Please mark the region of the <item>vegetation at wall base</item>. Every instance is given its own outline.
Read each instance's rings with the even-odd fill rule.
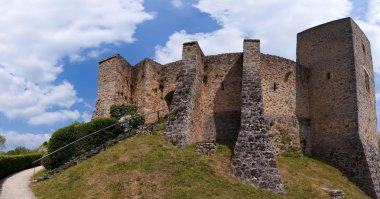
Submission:
[[[280,171],[286,190],[285,196],[281,196],[265,190],[257,189],[240,181],[230,173],[231,146],[218,144],[216,154],[212,156],[205,156],[195,153],[195,144],[184,149],[180,149],[167,142],[160,131],[148,136],[138,135],[125,140],[101,153],[70,168],[50,179],[36,184],[33,189],[39,199],[56,198],[62,199],[70,198],[74,195],[78,198],[187,198],[295,198],[331,198],[320,188],[337,188],[343,190],[348,198],[367,198],[363,192],[346,178],[336,169],[321,162],[307,157],[281,157],[277,158]]]
[[[27,154],[15,155],[6,155],[0,154],[0,180],[7,176],[17,172],[23,170],[31,168],[38,165],[34,164],[33,163],[33,162],[42,157],[43,153],[25,153]]]
[[[120,126],[114,124],[118,123],[118,120],[111,118],[101,118],[99,119],[95,119],[89,122],[85,123],[79,123],[77,122],[70,125],[57,130],[50,139],[48,143],[48,154],[64,146],[85,136],[110,126],[116,125],[112,127],[97,133],[73,144],[43,159],[43,166],[47,169],[53,169],[58,167],[85,152],[89,151],[106,142],[111,139],[115,138],[124,132]]]

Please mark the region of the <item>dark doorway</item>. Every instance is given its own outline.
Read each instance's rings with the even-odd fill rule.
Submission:
[[[170,107],[173,99],[174,91],[170,91],[169,94],[168,92],[164,98],[165,101],[169,110],[170,110]]]

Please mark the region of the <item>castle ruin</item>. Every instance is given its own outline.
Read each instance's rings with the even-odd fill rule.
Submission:
[[[177,146],[182,148],[192,143],[201,142],[236,142],[231,163],[231,172],[240,179],[254,186],[271,190],[281,194],[285,191],[276,165],[275,156],[293,152],[301,152],[335,166],[372,198],[380,198],[380,157],[376,134],[376,112],[374,78],[370,44],[366,36],[355,22],[350,18],[344,18],[314,27],[297,34],[297,62],[276,56],[260,53],[260,40],[244,40],[243,53],[233,53],[205,56],[196,41],[183,44],[182,60],[163,65],[149,59],[145,59],[133,67],[119,55],[112,56],[99,62],[99,72],[97,100],[93,118],[106,117],[110,115],[110,106],[114,104],[136,104],[142,114],[161,109],[160,115],[164,116],[170,114],[164,134],[165,138]],[[153,122],[157,120],[157,116],[147,116],[146,122]]]

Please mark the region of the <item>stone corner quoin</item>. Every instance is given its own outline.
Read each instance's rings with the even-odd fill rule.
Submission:
[[[260,53],[260,39],[244,39],[243,52],[205,56],[197,41],[183,43],[182,59],[165,65],[146,59],[133,66],[118,54],[99,61],[98,89],[96,107],[92,118],[108,117],[110,106],[114,104],[136,104],[142,114],[160,110],[160,117],[168,116],[164,135],[166,139],[181,148],[193,143],[235,143],[234,153],[231,163],[231,172],[241,180],[258,188],[264,188],[281,194],[285,192],[274,156],[292,153],[302,153],[317,158],[338,168],[372,198],[380,198],[380,156],[376,136],[376,116],[373,65],[370,44],[366,36],[351,18],[344,18],[313,27],[297,34],[297,62],[273,55]],[[146,122],[151,123],[157,120],[156,114],[146,116]]]

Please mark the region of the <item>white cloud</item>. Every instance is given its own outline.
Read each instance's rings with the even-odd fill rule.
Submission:
[[[372,56],[374,65],[374,71],[378,74],[380,74],[380,57],[378,56],[380,53],[380,0],[369,0],[368,5],[368,10],[367,15],[365,20],[357,20],[357,21],[359,25],[363,30],[367,36],[371,43]]]
[[[35,149],[41,145],[44,142],[49,140],[51,135],[49,134],[39,134],[25,133],[21,133],[10,131],[12,132],[0,132],[0,134],[5,136],[6,137],[5,150],[6,151],[13,149],[19,146],[21,146],[25,147],[29,149]]]
[[[64,1],[52,0],[27,1],[22,0],[3,1],[0,7],[1,16],[0,21],[1,30],[0,35],[0,111],[8,118],[20,117],[26,119],[31,124],[45,124],[42,119],[52,122],[69,119],[78,118],[76,111],[69,110],[72,105],[81,101],[78,97],[73,86],[67,82],[56,82],[57,77],[63,70],[62,59],[68,57],[72,61],[80,61],[90,57],[97,57],[105,49],[100,49],[103,44],[111,44],[130,43],[134,41],[133,36],[137,25],[154,17],[150,14],[145,12],[142,4],[143,0],[110,0],[106,2],[99,0],[68,0]],[[45,117],[53,117],[51,120]]]
[[[331,1],[327,0],[315,1],[305,0],[283,1],[276,0],[270,1],[266,0],[244,1],[237,3],[233,0],[226,0],[220,1],[216,4],[214,0],[199,0],[195,7],[199,9],[200,11],[210,15],[222,28],[210,33],[206,33],[188,34],[184,31],[180,31],[173,34],[165,45],[156,47],[156,57],[157,61],[164,63],[180,59],[181,51],[181,43],[191,40],[198,40],[205,53],[210,54],[235,51],[242,51],[242,38],[257,38],[261,40],[263,52],[274,54],[293,59],[295,58],[296,42],[296,34],[305,29],[319,24],[325,22],[348,16],[351,9],[351,4],[349,0],[341,0]]]
[[[74,111],[66,110],[58,110],[60,111],[50,112],[45,112],[39,115],[35,116],[33,116],[30,120],[30,124],[34,125],[49,124],[55,123],[61,121],[73,120],[77,120],[80,116],[80,115],[79,111],[75,110]]]
[[[179,8],[183,7],[183,1],[181,0],[171,0],[172,5],[177,8]]]
[[[84,122],[89,122],[91,120],[92,116],[92,115],[85,111],[85,112],[82,113],[81,117]]]

